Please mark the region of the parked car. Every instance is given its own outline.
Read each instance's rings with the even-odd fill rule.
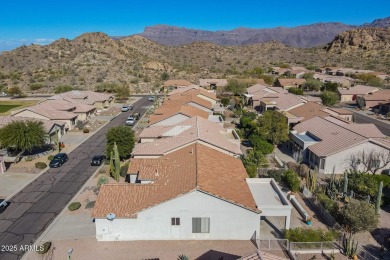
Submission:
[[[0,202],[0,213],[4,212],[4,211],[8,205],[7,201],[3,200]]]
[[[382,170],[381,174],[387,175],[390,176],[390,169],[386,169]]]
[[[155,101],[155,96],[149,96],[148,99],[150,101]]]
[[[139,120],[140,118],[140,113],[136,113],[138,112],[134,113],[133,112],[132,116],[135,120]]]
[[[91,166],[98,166],[102,165],[102,163],[106,160],[106,156],[104,155],[96,155],[92,158],[91,162]]]
[[[7,96],[7,93],[3,92],[0,92],[0,96]]]
[[[69,159],[67,154],[65,153],[57,153],[50,162],[49,165],[50,168],[55,168],[59,167],[63,164]]]
[[[126,121],[125,124],[129,126],[133,126],[134,125],[136,120],[135,119],[133,116],[129,116]]]
[[[123,105],[121,110],[122,112],[126,112],[132,109],[133,108],[129,105]]]
[[[248,140],[244,140],[240,143],[244,146],[247,147],[251,147],[252,145],[250,141]]]

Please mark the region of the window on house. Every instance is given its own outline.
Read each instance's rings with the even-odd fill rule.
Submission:
[[[376,168],[380,167],[380,162],[381,164],[380,160],[372,160],[372,168]]]
[[[324,169],[325,161],[325,159],[324,158],[320,158],[320,169]]]
[[[180,218],[171,218],[171,225],[176,226],[180,225]]]
[[[192,218],[192,233],[209,233],[210,231],[210,218]]]

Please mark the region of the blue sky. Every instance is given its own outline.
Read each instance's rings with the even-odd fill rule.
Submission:
[[[46,44],[61,37],[71,39],[85,32],[101,31],[113,36],[122,36],[142,32],[145,26],[160,24],[165,24],[198,29],[213,30],[230,30],[238,27],[265,28],[280,26],[290,27],[319,22],[339,22],[358,25],[379,18],[390,16],[390,0],[377,0],[367,1],[357,0],[325,1],[303,0],[297,1],[247,0],[236,1],[226,0],[215,1],[209,0],[187,1],[141,1],[121,1],[117,0],[105,1],[76,0],[55,1],[41,0],[37,1],[15,0],[17,1],[5,0],[0,2],[0,51],[12,49],[24,44],[28,45],[32,43]]]

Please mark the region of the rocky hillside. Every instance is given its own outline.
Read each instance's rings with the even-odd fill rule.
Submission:
[[[357,29],[345,32],[339,35],[327,46],[327,51],[335,53],[344,53],[360,51],[364,51],[370,55],[376,54],[388,56],[390,52],[390,27],[386,28],[367,28]]]
[[[328,50],[323,48],[308,48],[308,49],[289,47],[281,43],[273,41],[259,44],[236,46],[222,46],[207,42],[199,42],[178,46],[165,46],[154,42],[140,36],[127,37],[116,41],[102,33],[90,33],[81,35],[73,40],[61,39],[45,46],[34,45],[21,47],[11,51],[5,52],[0,55],[0,90],[14,86],[19,86],[25,91],[32,91],[38,93],[52,93],[57,85],[69,85],[82,89],[95,89],[97,85],[104,83],[127,84],[132,91],[148,91],[161,85],[163,72],[167,72],[171,78],[182,78],[197,83],[199,78],[208,77],[248,77],[247,71],[259,67],[264,69],[281,64],[304,66],[308,67],[323,66],[338,66],[377,70],[390,73],[390,57],[384,52],[389,44],[388,31],[381,29],[357,29],[361,35],[368,35],[359,39],[349,38],[348,33],[339,35],[329,46]],[[368,46],[354,48],[350,47],[348,51],[337,51],[345,47],[348,42],[352,42],[359,46]],[[375,37],[368,32],[376,32]]]

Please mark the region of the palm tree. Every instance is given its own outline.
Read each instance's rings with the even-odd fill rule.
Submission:
[[[27,151],[31,152],[33,148],[41,147],[45,144],[46,134],[42,122],[31,120],[27,121],[14,121],[10,123],[4,127],[0,129],[0,146],[6,148],[14,148],[20,151]]]

